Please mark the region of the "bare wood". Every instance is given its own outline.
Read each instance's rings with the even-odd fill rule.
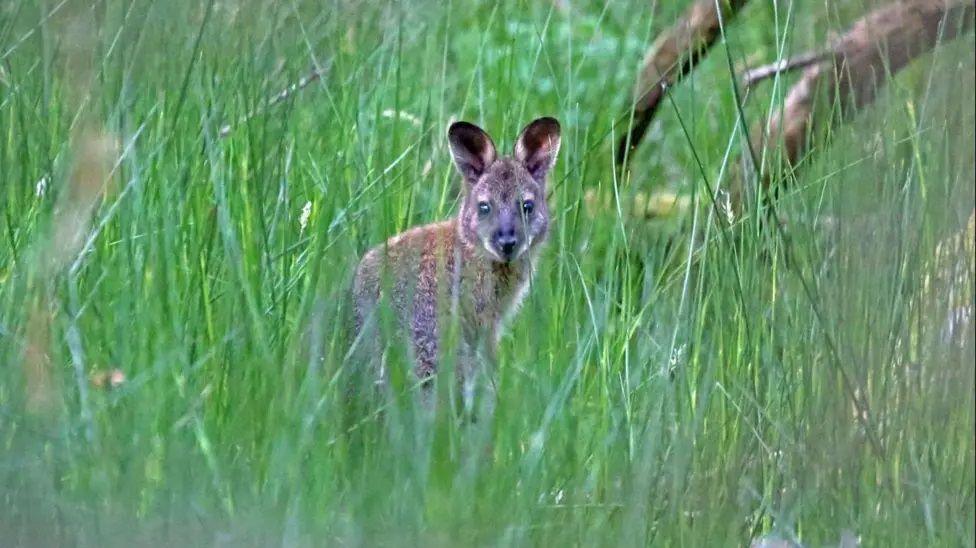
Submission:
[[[694,69],[721,34],[721,24],[738,13],[749,0],[696,0],[686,11],[679,20],[656,39],[645,57],[635,91],[638,98],[634,104],[632,115],[633,121],[629,131],[620,140],[617,147],[616,161],[622,165],[626,156],[636,148],[645,134],[668,88]],[[720,5],[723,11],[718,11]]]
[[[972,28],[976,4],[975,0],[915,0],[898,2],[881,7],[858,20],[849,31],[838,39],[821,62],[811,64],[788,93],[782,110],[771,118],[768,125],[760,125],[753,130],[752,142],[761,144],[765,149],[765,159],[775,158],[777,150],[782,147],[781,161],[787,169],[795,166],[808,149],[810,136],[818,124],[815,107],[823,99],[827,106],[836,102],[842,112],[849,112],[870,104],[891,75],[895,74],[917,57],[931,50],[942,40],[951,40]],[[762,184],[769,184],[769,176],[764,176]],[[773,170],[766,166],[766,174]]]
[[[763,144],[762,162],[772,160],[779,163],[759,170],[761,185],[768,186],[777,165],[791,170],[808,150],[812,136],[822,125],[839,122],[843,117],[826,115],[833,112],[849,113],[870,104],[890,78],[917,57],[933,49],[940,41],[954,39],[972,27],[976,0],[906,0],[890,3],[865,15],[832,45],[821,61],[811,63],[788,93],[781,111],[772,117],[767,126],[760,125],[752,131],[752,142]],[[884,459],[885,451],[873,428],[868,401],[859,395],[856,385],[839,361],[829,337],[827,341],[848,394],[857,412],[857,420],[861,422],[877,454]],[[743,176],[733,178],[732,208],[742,210]]]
[[[818,63],[824,60],[828,54],[823,52],[807,52],[797,56],[785,59],[750,69],[746,71],[742,78],[743,85],[748,89],[767,79],[783,73],[805,68],[813,64]]]

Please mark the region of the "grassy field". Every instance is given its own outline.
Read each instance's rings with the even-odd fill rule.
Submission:
[[[613,171],[613,142],[625,126],[637,69],[647,44],[681,12],[687,2],[573,0],[557,2],[174,0],[10,0],[0,3],[0,545],[444,545],[741,545],[770,532],[812,546],[835,545],[846,530],[870,546],[974,546],[974,326],[949,319],[973,302],[972,235],[955,238],[973,210],[976,65],[972,34],[939,48],[894,77],[875,104],[834,129],[776,201],[786,232],[762,229],[761,215],[740,215],[730,230],[714,219],[709,189],[728,183],[743,149],[730,71],[815,47],[870,8],[871,2],[755,2],[740,15],[697,72],[674,89],[627,175]],[[409,226],[445,218],[455,212],[460,185],[446,149],[446,127],[453,118],[479,123],[507,150],[522,125],[542,114],[563,122],[562,152],[552,178],[552,235],[529,297],[501,344],[495,421],[464,424],[444,408],[430,421],[413,407],[409,380],[394,378],[394,400],[351,403],[345,397],[350,370],[347,292],[353,267],[364,250]],[[749,125],[777,108],[793,75],[754,90],[742,106]],[[651,192],[676,194],[688,206],[651,219],[633,215],[628,203]],[[317,67],[323,76],[271,108],[263,103]],[[393,346],[391,364],[408,367],[403,351]]]

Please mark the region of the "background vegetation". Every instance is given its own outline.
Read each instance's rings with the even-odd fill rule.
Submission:
[[[974,545],[974,473],[973,233],[958,235],[973,210],[976,62],[971,34],[937,49],[892,80],[876,103],[833,131],[829,146],[818,147],[776,204],[787,231],[768,231],[748,212],[727,229],[714,220],[710,190],[727,183],[742,147],[731,70],[814,48],[870,8],[872,2],[759,2],[746,8],[698,71],[674,89],[627,175],[613,171],[613,143],[625,125],[635,74],[646,45],[681,12],[686,3],[637,1],[475,2],[446,1],[17,0],[0,4],[0,545],[198,544],[203,545],[566,545],[743,545],[766,532],[816,545],[835,544],[846,529],[870,545]],[[364,250],[406,227],[452,215],[460,188],[445,146],[445,127],[454,118],[480,123],[507,149],[526,121],[552,114],[564,123],[563,149],[552,180],[553,234],[531,294],[502,343],[495,422],[463,425],[442,409],[433,422],[420,420],[403,379],[394,402],[367,402],[352,411],[344,399],[348,341],[345,297],[352,269]],[[777,108],[790,77],[751,92],[742,107],[749,124]],[[654,191],[679,196],[667,215],[635,215],[628,204]],[[316,67],[323,76],[271,109],[261,105]],[[390,348],[391,361],[406,367],[402,351]]]

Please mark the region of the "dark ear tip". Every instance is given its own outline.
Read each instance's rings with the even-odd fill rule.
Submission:
[[[561,128],[559,121],[553,117],[541,117],[530,124],[533,126],[543,126],[550,132],[560,134]]]
[[[448,136],[457,135],[462,132],[482,132],[481,128],[474,124],[464,121],[458,121],[451,124],[448,129]]]

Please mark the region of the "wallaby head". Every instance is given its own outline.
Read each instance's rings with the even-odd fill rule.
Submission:
[[[516,141],[513,156],[499,156],[491,137],[480,128],[467,122],[458,122],[451,125],[448,132],[450,146],[455,163],[465,182],[464,197],[458,218],[460,236],[464,242],[481,250],[488,259],[505,263],[518,259],[522,254],[543,242],[548,230],[549,215],[546,199],[546,178],[557,157],[560,144],[560,126],[556,119],[545,117],[534,121],[524,128]]]

